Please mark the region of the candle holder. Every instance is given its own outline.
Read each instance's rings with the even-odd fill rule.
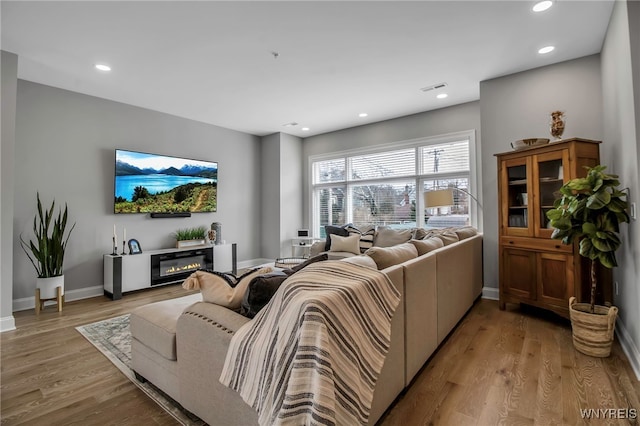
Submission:
[[[125,249],[126,245],[126,241],[124,239],[122,242],[122,251],[121,255],[126,255]]]
[[[118,256],[117,250],[116,239],[115,235],[113,238],[112,236],[113,244],[113,250],[112,255],[116,256],[117,254]]]

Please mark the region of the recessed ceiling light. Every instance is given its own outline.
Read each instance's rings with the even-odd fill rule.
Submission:
[[[360,112],[359,117],[363,118],[368,116],[368,113],[361,113]]]
[[[442,93],[435,96],[439,99],[443,99],[448,97],[448,94],[444,93]]]
[[[545,54],[550,52],[554,50],[556,48],[553,46],[547,46],[538,50],[538,53],[541,54]]]
[[[307,132],[305,131],[309,131],[311,129],[307,127],[304,127],[300,130]]]
[[[537,3],[533,6],[532,10],[535,12],[541,12],[546,10],[550,8],[553,4],[553,2],[549,0],[545,0]]]
[[[105,64],[97,64],[96,63],[95,68],[101,71],[111,71],[111,67]]]

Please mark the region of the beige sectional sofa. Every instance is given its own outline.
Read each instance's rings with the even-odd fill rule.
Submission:
[[[229,344],[235,330],[252,320],[221,306],[197,301],[200,295],[196,295],[155,303],[138,308],[131,314],[132,352],[133,368],[142,380],[148,380],[210,425],[246,425],[257,424],[257,414],[237,393],[220,384],[219,379]],[[408,386],[420,369],[481,294],[482,288],[482,235],[478,234],[383,269],[402,296],[391,325],[391,345],[375,389],[369,420],[369,424],[375,424],[404,388]]]

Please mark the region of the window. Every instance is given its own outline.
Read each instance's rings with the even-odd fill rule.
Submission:
[[[428,228],[437,228],[477,224],[474,198],[470,197],[475,188],[475,146],[474,131],[442,137],[423,139],[364,150],[353,151],[312,157],[310,161],[312,193],[311,221],[314,236],[325,237],[324,225],[341,225],[352,223],[356,226],[368,224],[389,226],[393,228],[411,228],[421,226]],[[453,191],[453,200],[450,204],[425,208],[423,194],[427,191],[447,189]]]

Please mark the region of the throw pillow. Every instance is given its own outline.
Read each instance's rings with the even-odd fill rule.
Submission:
[[[402,230],[398,230],[386,227],[379,227],[377,231],[374,243],[374,246],[379,247],[391,247],[399,244],[408,243],[411,239],[411,231],[407,229]]]
[[[375,234],[375,227],[371,225],[367,225],[363,227],[358,228],[351,224],[347,224],[344,228],[348,231],[350,235],[356,234],[359,235],[360,241],[360,253],[364,253],[368,249],[372,247],[373,245]]]
[[[349,236],[349,232],[343,227],[336,226],[330,225],[325,225],[326,240],[325,247],[325,251],[329,251],[331,246],[331,240],[330,235],[336,235],[342,236],[344,237]]]
[[[245,316],[252,318],[268,303],[285,279],[314,263],[327,260],[329,255],[325,253],[312,257],[290,269],[286,269],[282,271],[276,271],[272,273],[260,275],[252,279],[242,300],[240,313]]]
[[[412,239],[416,240],[420,240],[424,239],[427,235],[428,231],[422,228],[414,228],[411,230],[412,234]]]
[[[418,253],[416,247],[410,243],[405,243],[390,247],[379,247],[375,246],[367,251],[365,254],[371,257],[376,263],[378,270],[381,270],[393,265],[399,264],[406,261],[417,257]]]
[[[343,237],[338,235],[331,235],[331,243],[330,252],[346,252],[356,254],[360,254],[360,249],[359,245],[360,239],[359,235],[355,234],[347,237]]]
[[[452,244],[459,241],[458,235],[455,232],[449,231],[438,234],[438,235],[434,236],[440,239],[441,239],[445,246]]]
[[[289,276],[283,272],[272,272],[274,273],[265,274],[254,277],[249,284],[242,301],[241,306],[240,314],[249,318],[254,318],[261,309],[269,302],[280,286]]]
[[[359,256],[355,256],[341,259],[340,261],[356,264],[363,266],[368,267],[372,269],[377,269],[377,265],[374,260],[370,257],[366,255],[357,255]]]
[[[437,228],[428,230],[426,235],[425,238],[432,237],[447,232],[453,232],[454,228],[450,227],[448,228]]]
[[[477,235],[478,231],[474,227],[470,226],[464,226],[466,227],[455,228],[454,231],[457,235],[460,241],[471,237]]]
[[[254,277],[274,271],[271,267],[264,267],[251,270],[239,277],[229,274],[199,270],[190,275],[183,283],[182,287],[186,289],[200,289],[204,302],[211,303],[226,307],[230,309],[237,310],[240,306],[248,285]]]
[[[416,247],[419,256],[426,254],[436,249],[444,246],[443,241],[439,238],[435,237],[431,237],[423,240],[411,240],[411,243]]]

